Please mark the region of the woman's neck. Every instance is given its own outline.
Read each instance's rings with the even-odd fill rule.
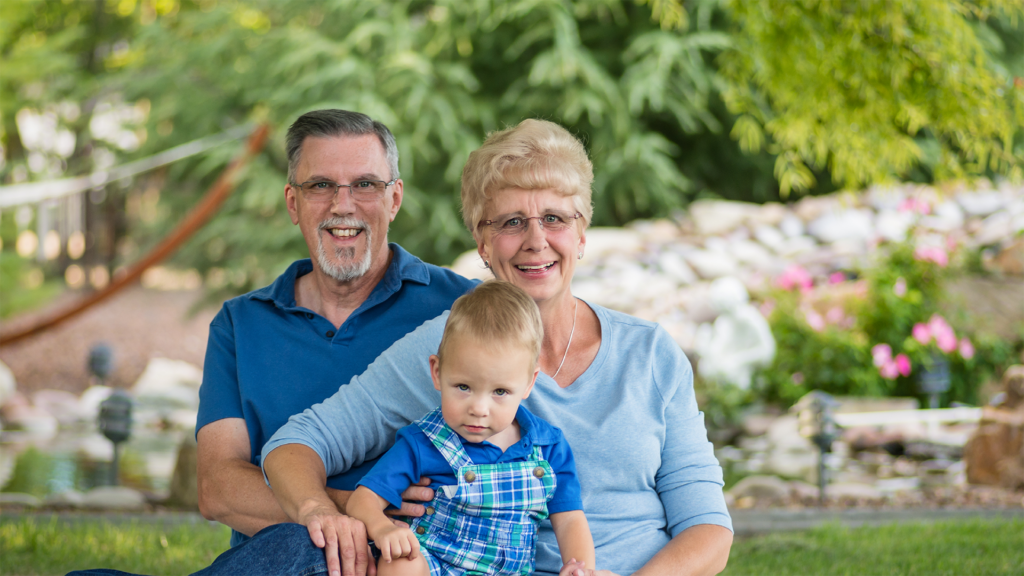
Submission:
[[[578,306],[576,298],[569,293],[555,302],[550,301],[539,305],[544,331],[544,336],[541,347],[540,362],[541,370],[552,376],[557,372],[562,360],[573,352],[566,349],[571,346],[570,336],[574,334],[574,328]]]

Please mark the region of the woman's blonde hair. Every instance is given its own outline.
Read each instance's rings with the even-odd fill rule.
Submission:
[[[564,128],[552,122],[528,118],[516,126],[489,134],[482,146],[470,154],[462,174],[461,187],[462,214],[465,225],[477,239],[477,227],[482,218],[484,207],[497,191],[510,188],[530,190],[553,189],[562,195],[572,197],[575,209],[583,215],[584,225],[589,225],[593,211],[591,200],[592,194],[593,168],[582,143]]]
[[[520,288],[506,281],[490,280],[479,285],[472,291],[458,298],[452,306],[438,350],[438,357],[443,361],[455,336],[469,336],[475,341],[508,343],[521,346],[530,352],[532,359],[531,372],[537,366],[543,334],[543,326],[539,310],[533,299]]]

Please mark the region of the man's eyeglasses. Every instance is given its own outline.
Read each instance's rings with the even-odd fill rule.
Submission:
[[[379,198],[388,187],[396,182],[397,177],[389,182],[377,180],[360,180],[347,184],[339,184],[332,181],[307,181],[300,184],[291,185],[301,189],[305,197],[312,202],[325,202],[333,199],[341,187],[348,187],[353,198],[357,200],[371,200]]]
[[[537,220],[544,230],[550,232],[559,232],[567,230],[575,220],[582,217],[580,212],[571,213],[551,210],[540,216],[528,217],[516,214],[504,216],[494,220],[484,220],[477,226],[488,226],[495,234],[512,236],[522,234],[527,230],[530,220]]]

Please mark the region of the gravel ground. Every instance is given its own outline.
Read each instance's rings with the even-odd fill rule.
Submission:
[[[116,386],[131,387],[142,373],[151,357],[161,357],[187,361],[202,368],[210,322],[218,310],[217,306],[205,307],[193,312],[189,311],[202,295],[200,291],[162,291],[133,286],[47,331],[0,348],[0,359],[13,371],[19,392],[28,395],[43,389],[57,389],[79,394],[91,384],[86,362],[90,346],[103,341],[113,348],[115,367],[109,383]],[[11,326],[29,324],[39,312],[3,321]],[[78,297],[74,294],[66,294],[50,306],[64,304]]]

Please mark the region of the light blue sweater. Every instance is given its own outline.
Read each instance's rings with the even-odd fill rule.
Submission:
[[[694,397],[691,365],[673,339],[659,325],[590,304],[600,320],[602,341],[598,354],[589,368],[570,386],[562,389],[542,371],[529,398],[524,403],[535,415],[562,429],[575,455],[582,490],[583,504],[595,542],[597,567],[625,575],[636,571],[681,531],[698,524],[714,524],[733,529],[722,491],[723,479]],[[439,405],[440,399],[431,382],[428,358],[437,351],[448,312],[414,330],[378,357],[361,376],[357,376],[330,398],[291,418],[263,448],[262,459],[280,445],[297,443],[309,446],[322,457],[329,477],[381,454],[394,442],[396,431]],[[557,574],[562,564],[550,522],[543,522],[538,541],[536,574]]]

